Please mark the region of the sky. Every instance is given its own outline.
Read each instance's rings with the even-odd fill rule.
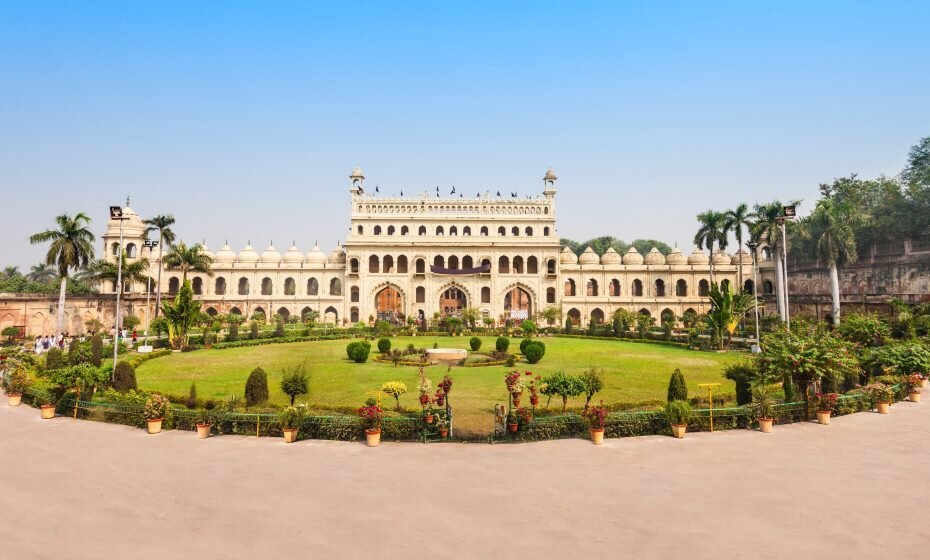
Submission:
[[[104,231],[107,207],[130,198],[141,216],[173,213],[181,240],[204,241],[215,252],[226,240],[238,251],[250,240],[259,252],[272,240],[282,253],[294,239],[304,252],[317,241],[326,252],[348,235],[349,174],[355,165],[363,167],[369,188],[386,195],[429,190],[539,194],[547,167],[558,174],[557,215],[559,236],[580,240],[607,234],[624,239],[653,238],[690,249],[698,212],[777,198],[815,201],[819,184],[854,172],[865,178],[899,173],[911,145],[930,133],[929,2],[389,2],[187,1],[131,2],[2,0],[0,12],[0,265],[32,266],[44,256],[44,247],[29,246],[28,235],[51,226],[56,214],[87,212],[98,235]]]

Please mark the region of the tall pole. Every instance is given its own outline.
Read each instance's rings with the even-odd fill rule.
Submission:
[[[121,214],[119,218],[120,224],[119,251],[117,256],[118,260],[118,271],[116,287],[117,291],[116,298],[116,314],[115,333],[113,343],[114,347],[113,354],[113,368],[111,372],[111,383],[114,379],[115,371],[117,362],[119,338],[121,322],[120,311],[120,304],[122,288],[122,265],[124,250],[123,244],[124,218]]]
[[[788,284],[787,261],[787,254],[786,231],[785,222],[784,218],[781,222],[782,243],[783,269],[783,277],[784,305],[785,319],[788,331],[790,332],[790,318],[789,303]]]
[[[758,294],[757,296],[757,277],[756,273],[757,269],[756,258],[756,250],[758,245],[754,243],[750,243],[749,246],[752,256],[753,287],[754,303],[754,317],[755,321],[756,343],[754,351],[758,352],[761,339],[761,335],[759,323]]]

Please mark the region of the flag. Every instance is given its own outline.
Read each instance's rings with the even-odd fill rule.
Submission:
[[[381,192],[379,190],[379,186],[376,185],[376,187],[375,192],[377,193]]]
[[[451,194],[455,194],[456,192],[455,186],[453,185],[452,187]]]

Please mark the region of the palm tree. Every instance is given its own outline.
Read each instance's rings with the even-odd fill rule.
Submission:
[[[717,336],[720,350],[724,348],[724,335],[726,335],[726,342],[729,344],[735,331],[749,311],[754,308],[755,302],[753,295],[739,290],[732,292],[728,283],[724,283],[722,287],[715,282],[711,282],[710,294],[711,309],[704,317],[705,322]]]
[[[91,271],[90,278],[96,282],[111,282],[116,289],[121,289],[125,292],[126,287],[134,283],[147,283],[150,279],[147,273],[150,262],[146,259],[135,259],[131,262],[126,258],[126,254],[123,250],[120,255],[121,265],[121,273],[123,286],[117,288],[116,283],[119,277],[119,262],[109,261],[105,259],[95,261],[90,267]],[[120,310],[116,309],[116,317],[120,316]]]
[[[7,279],[11,279],[20,276],[19,267],[17,266],[6,266],[0,274],[0,277]]]
[[[743,236],[744,228],[748,229],[751,223],[750,217],[751,217],[747,204],[741,202],[734,209],[730,210],[725,213],[725,223],[724,228],[725,232],[733,232],[737,243],[738,250],[742,252],[743,244]],[[743,281],[742,260],[740,254],[736,253],[740,263],[738,270],[738,279],[741,291],[743,288]]]
[[[769,203],[756,204],[751,215],[752,222],[749,228],[750,239],[757,243],[764,240],[774,253],[776,278],[776,304],[778,315],[784,319],[787,306],[785,295],[785,277],[783,267],[783,259],[785,248],[782,243],[781,228],[781,222],[784,212],[784,206],[778,199]],[[800,204],[795,201],[791,204]]]
[[[175,269],[179,269],[182,273],[182,284],[187,281],[188,272],[200,272],[213,277],[212,264],[214,259],[203,252],[203,247],[200,243],[189,247],[183,242],[181,242],[176,245],[172,246],[172,251],[163,256],[163,261],[168,268]]]
[[[64,332],[64,312],[67,282],[69,270],[79,270],[86,267],[92,260],[94,256],[93,244],[95,240],[94,234],[88,229],[91,219],[83,213],[78,213],[72,217],[66,214],[59,215],[55,219],[58,229],[50,229],[30,236],[30,243],[35,244],[50,242],[50,246],[45,261],[49,265],[56,266],[60,282],[59,300],[57,314],[57,332]]]
[[[715,244],[721,249],[727,247],[726,214],[710,210],[698,214],[697,218],[700,224],[700,227],[694,238],[694,244],[700,248],[706,247],[710,252],[710,279],[713,284],[715,278],[713,262]]]
[[[831,286],[832,312],[834,326],[840,324],[840,299],[838,273],[838,268],[857,261],[857,252],[855,234],[851,225],[852,217],[843,215],[830,199],[823,199],[818,204],[807,222],[808,227],[803,234],[812,240],[811,250],[816,258],[829,267]]]
[[[54,267],[46,263],[40,263],[31,267],[29,273],[25,276],[31,281],[44,283],[52,280],[57,276]]]
[[[175,239],[175,235],[171,227],[175,222],[173,215],[159,215],[144,222],[147,227],[145,234],[154,231],[158,231],[159,235],[158,244],[160,254],[164,254],[164,244],[172,245]],[[156,301],[155,312],[156,318],[159,314],[161,303],[161,261],[159,258],[158,265],[158,276],[155,284],[160,287],[156,294]]]

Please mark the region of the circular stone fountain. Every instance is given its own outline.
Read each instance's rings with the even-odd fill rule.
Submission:
[[[467,356],[467,351],[462,349],[442,348],[435,348],[433,349],[427,349],[427,358],[430,363],[449,362],[456,362],[466,358]]]

